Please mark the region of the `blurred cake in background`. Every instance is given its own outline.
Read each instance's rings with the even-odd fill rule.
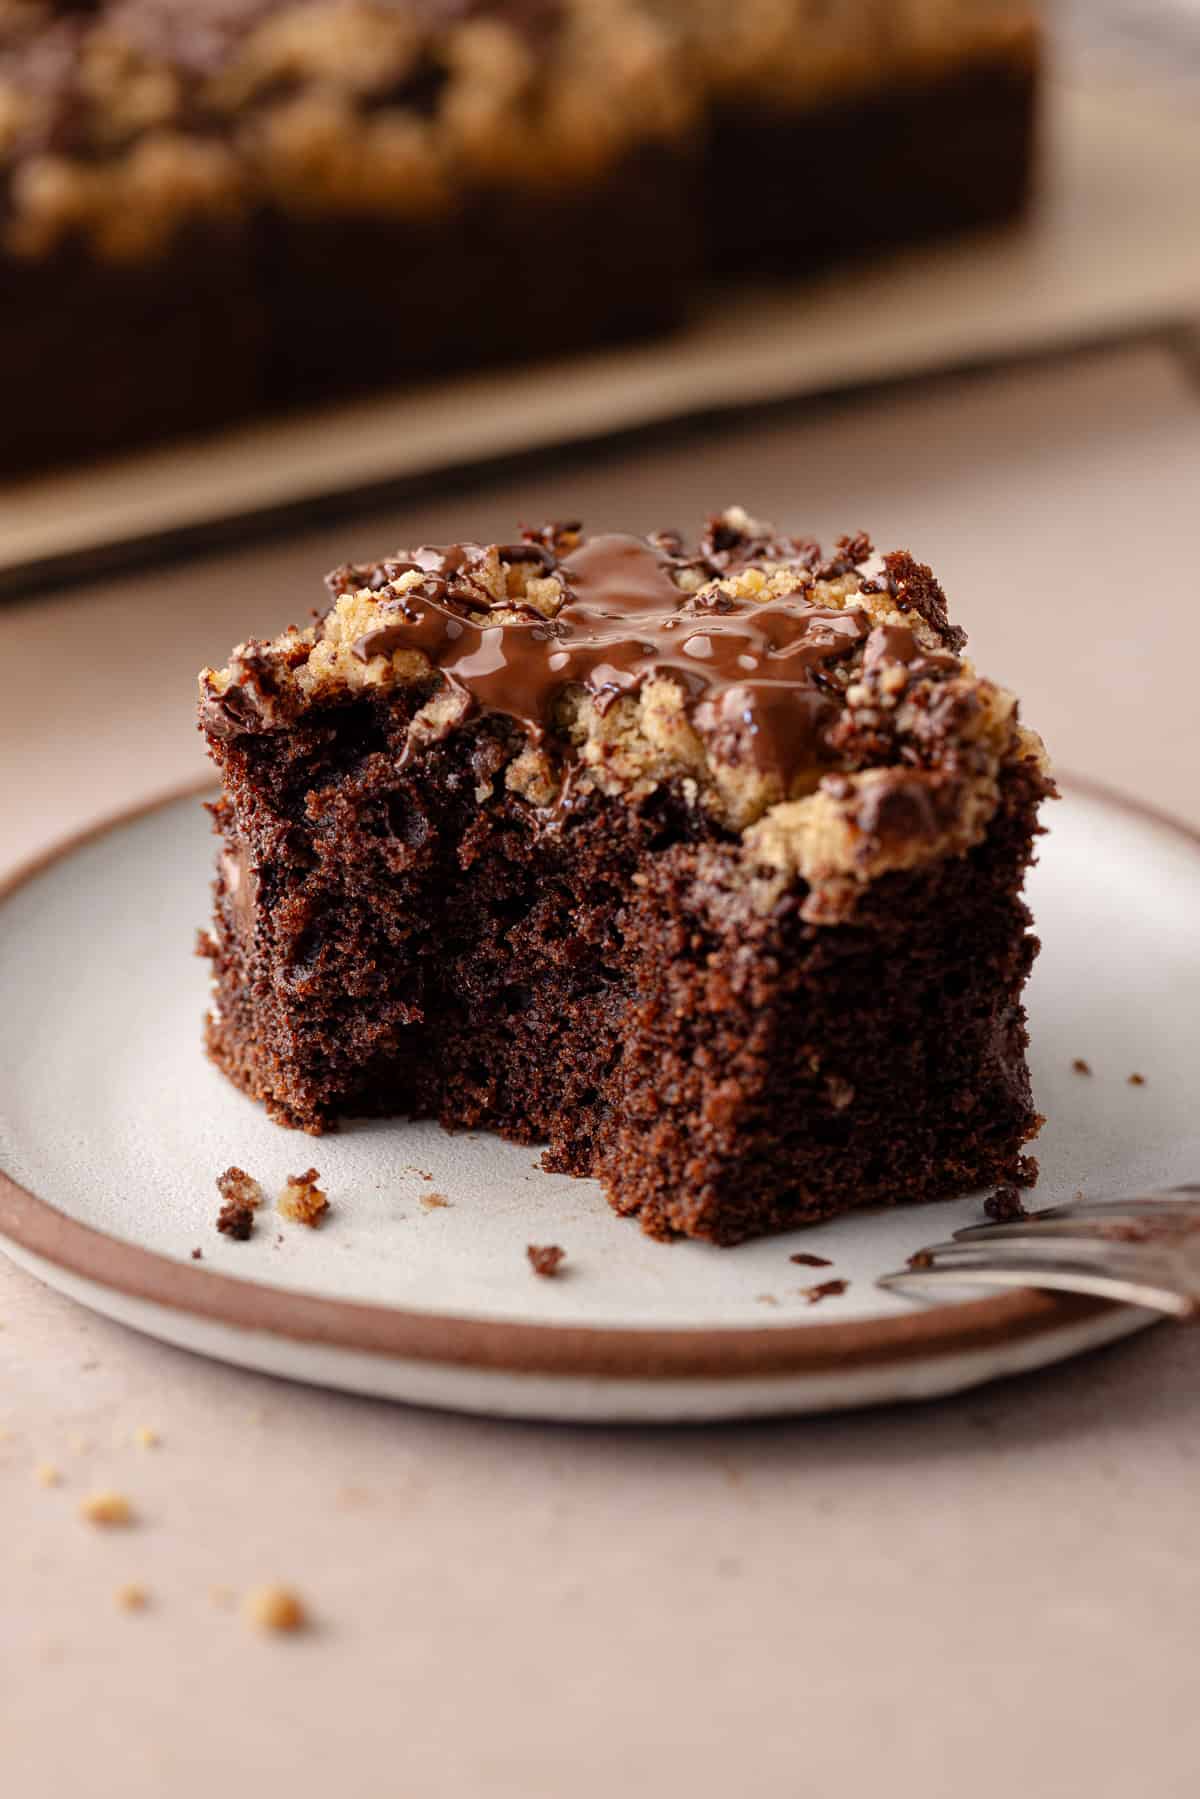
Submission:
[[[804,264],[828,251],[867,248],[1013,212],[1028,189],[1036,33],[1028,7],[948,0],[536,0],[0,0],[0,466],[15,472],[364,386],[496,361],[549,354],[665,329],[681,319],[706,262]]]
[[[424,0],[100,0],[84,6],[0,0],[0,389],[6,397],[0,459],[8,468],[119,444],[361,384],[503,358],[559,351],[663,327],[677,318],[696,271],[695,138],[700,109],[674,34],[634,0],[523,0],[476,6]]]
[[[1007,218],[1022,210],[1031,188],[1040,33],[1036,8],[1009,0],[736,0],[657,0],[685,32],[707,100],[709,123],[704,218],[708,245],[719,263],[767,262],[790,267],[836,252],[866,251]]]

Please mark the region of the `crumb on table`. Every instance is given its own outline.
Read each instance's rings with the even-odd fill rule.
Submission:
[[[1083,1058],[1077,1057],[1073,1059],[1071,1066],[1074,1072],[1080,1075],[1089,1076],[1092,1074],[1092,1069],[1089,1063]]]
[[[555,1277],[566,1258],[566,1251],[558,1245],[539,1245],[529,1244],[525,1250],[534,1274],[545,1279]]]
[[[801,1290],[802,1294],[810,1305],[815,1304],[825,1299],[840,1296],[846,1292],[850,1283],[844,1279],[830,1279]]]
[[[136,1428],[133,1434],[135,1443],[140,1447],[148,1449],[159,1446],[161,1440],[158,1432],[150,1426],[143,1425]]]
[[[55,1487],[61,1484],[61,1473],[57,1467],[47,1462],[41,1462],[37,1467],[35,1471],[36,1478],[40,1485],[47,1488]]]
[[[1000,1187],[984,1201],[984,1212],[991,1221],[997,1223],[1009,1223],[1028,1218],[1029,1214],[1016,1187],[1008,1185]]]
[[[127,1583],[116,1590],[115,1598],[118,1608],[127,1612],[140,1612],[146,1609],[148,1604],[148,1594],[145,1588],[136,1583]]]
[[[79,1507],[80,1515],[85,1521],[102,1526],[125,1526],[131,1524],[134,1518],[133,1509],[128,1499],[117,1491],[101,1490],[85,1497]]]
[[[277,1202],[278,1213],[290,1221],[315,1229],[322,1223],[329,1209],[328,1197],[317,1184],[320,1175],[315,1167],[296,1175],[289,1175]]]
[[[269,1633],[296,1633],[307,1625],[307,1614],[303,1603],[297,1594],[289,1588],[278,1585],[263,1585],[252,1589],[247,1593],[244,1603],[244,1613],[248,1621],[259,1630]]]
[[[1146,1077],[1142,1074],[1138,1072],[1133,1072],[1128,1077],[1128,1085],[1140,1087],[1146,1085]]]
[[[203,1259],[203,1252],[201,1247],[194,1247],[191,1252],[191,1259],[198,1261]]]
[[[815,1268],[822,1267],[828,1267],[833,1265],[830,1259],[808,1252],[800,1252],[791,1255],[789,1259],[792,1263]]]
[[[444,1209],[449,1208],[451,1203],[444,1194],[437,1192],[419,1195],[419,1203],[424,1210]]]

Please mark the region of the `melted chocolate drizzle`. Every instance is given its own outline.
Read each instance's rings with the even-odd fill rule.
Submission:
[[[452,686],[481,709],[514,718],[539,739],[551,721],[555,700],[569,685],[586,688],[601,711],[652,677],[669,677],[682,686],[698,730],[721,739],[727,758],[745,757],[762,769],[786,774],[822,758],[824,729],[838,708],[821,681],[826,667],[853,651],[871,630],[864,613],[819,606],[810,597],[812,570],[799,565],[793,592],[763,601],[734,598],[720,591],[694,598],[673,579],[670,551],[637,537],[610,533],[592,538],[559,559],[536,543],[500,546],[502,561],[538,563],[541,573],[557,573],[568,595],[552,620],[533,612],[516,622],[477,623],[453,610],[452,597],[478,611],[495,604],[471,577],[471,566],[481,553],[474,544],[441,551],[420,548],[407,560],[386,565],[391,579],[411,568],[426,578],[380,605],[381,622],[353,646],[362,661],[401,649],[419,650]],[[911,634],[898,648],[912,654]]]

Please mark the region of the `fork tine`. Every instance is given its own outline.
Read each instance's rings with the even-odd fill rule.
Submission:
[[[1108,1239],[1049,1232],[966,1242],[954,1239],[922,1251],[919,1259],[922,1263],[926,1257],[945,1267],[1007,1266],[1018,1262],[1025,1269],[1080,1266],[1089,1269],[1108,1269],[1119,1275],[1146,1276],[1150,1274],[1172,1277],[1173,1284],[1200,1287],[1200,1264],[1185,1273],[1195,1273],[1195,1280],[1186,1279],[1181,1259],[1165,1246],[1115,1242]]]
[[[954,1233],[956,1241],[997,1241],[1032,1235],[1104,1239],[1107,1231],[1115,1234],[1123,1224],[1135,1228],[1152,1224],[1176,1228],[1179,1237],[1200,1230],[1200,1201],[1155,1199],[1148,1197],[1130,1202],[1087,1202],[1048,1208],[1006,1224],[983,1223],[962,1228]]]
[[[1005,1267],[983,1262],[974,1266],[937,1265],[927,1268],[902,1270],[879,1278],[877,1286],[913,1297],[934,1297],[939,1289],[972,1286],[993,1290],[1034,1286],[1095,1296],[1161,1312],[1184,1322],[1200,1319],[1200,1300],[1173,1287],[1145,1283],[1093,1269],[1066,1266],[1038,1265],[1018,1262]]]
[[[1097,1200],[1079,1199],[1040,1210],[1032,1215],[1038,1218],[1054,1219],[1068,1216],[1101,1217],[1123,1212],[1141,1215],[1200,1215],[1200,1186],[1190,1184],[1175,1188],[1118,1200]]]
[[[908,1268],[880,1279],[880,1287],[917,1296],[958,1284],[996,1287],[1033,1286],[1088,1293],[1161,1311],[1178,1318],[1200,1318],[1200,1186],[1193,1184],[1164,1192],[1147,1193],[1122,1201],[1077,1201],[1039,1211],[1007,1224],[980,1224],[957,1231],[951,1241],[936,1244],[913,1257]]]

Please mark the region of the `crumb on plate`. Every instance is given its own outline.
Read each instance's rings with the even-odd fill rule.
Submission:
[[[216,1227],[218,1231],[236,1241],[245,1241],[252,1235],[254,1224],[254,1212],[250,1207],[228,1201],[221,1209],[218,1215]]]
[[[850,1283],[844,1279],[830,1279],[801,1290],[802,1294],[810,1305],[815,1304],[825,1299],[840,1296],[846,1292]]]
[[[290,1221],[316,1229],[323,1221],[329,1208],[327,1196],[317,1184],[320,1175],[315,1167],[296,1175],[289,1175],[277,1202],[278,1213]]]
[[[1000,1224],[1019,1221],[1028,1218],[1029,1214],[1016,1187],[1007,1184],[996,1189],[984,1202],[984,1212],[989,1220]]]
[[[567,1257],[565,1250],[557,1245],[540,1245],[528,1244],[526,1250],[526,1254],[535,1275],[544,1278],[554,1278]]]
[[[263,1204],[265,1196],[261,1184],[241,1168],[231,1164],[217,1179],[216,1184],[223,1201],[245,1207],[252,1211],[256,1210]]]

